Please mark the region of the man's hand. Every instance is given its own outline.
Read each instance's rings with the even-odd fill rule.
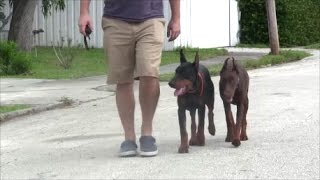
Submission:
[[[88,15],[80,15],[78,24],[79,26],[79,32],[85,36],[86,36],[86,32],[85,31],[86,25],[90,25],[89,26],[92,32],[93,29],[91,17]]]
[[[85,36],[86,36],[86,33],[85,31],[87,24],[91,30],[92,31],[93,31],[92,20],[89,14],[89,12],[90,0],[81,0],[80,3],[80,14],[78,24],[79,28],[79,32]]]
[[[167,30],[167,37],[170,39],[168,40],[169,42],[175,40],[180,34],[180,20],[175,20],[171,19],[168,25]]]
[[[171,19],[168,25],[167,30],[167,37],[169,38],[168,42],[175,40],[180,34],[180,0],[169,0],[170,5],[171,9]]]

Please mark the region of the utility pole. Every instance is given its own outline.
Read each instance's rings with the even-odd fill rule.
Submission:
[[[269,45],[271,49],[271,54],[275,55],[279,54],[279,43],[278,30],[276,13],[275,0],[266,0],[266,6],[268,23],[269,41]]]

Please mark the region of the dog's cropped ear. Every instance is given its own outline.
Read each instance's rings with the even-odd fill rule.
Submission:
[[[233,66],[232,70],[235,71],[236,71],[237,74],[239,72],[235,61],[237,61],[233,58],[235,57],[232,57],[232,62]]]
[[[225,70],[227,69],[229,59],[231,58],[229,57],[226,59],[225,59],[224,63],[221,69],[220,74]]]
[[[223,67],[224,68],[226,68],[228,66],[228,62],[230,58],[229,56],[224,62]]]
[[[199,55],[197,50],[195,57],[194,63],[193,63],[197,70],[199,69]]]
[[[187,60],[183,52],[183,50],[181,47],[180,52],[180,62],[181,64],[187,62]]]

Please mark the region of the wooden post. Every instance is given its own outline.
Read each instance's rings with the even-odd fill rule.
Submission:
[[[279,54],[279,40],[278,33],[277,20],[276,13],[275,0],[266,0],[266,6],[268,23],[269,41],[269,45],[271,49],[271,54],[275,55],[278,54]]]

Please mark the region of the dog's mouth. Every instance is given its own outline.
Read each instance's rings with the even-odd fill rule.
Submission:
[[[181,88],[176,88],[175,92],[174,93],[175,96],[179,96],[183,95],[187,93],[194,93],[197,91],[195,89],[191,88],[187,87],[189,86],[185,86]]]
[[[187,93],[187,90],[186,85],[185,87],[179,88],[176,89],[174,93],[175,96],[179,96],[183,95]]]

